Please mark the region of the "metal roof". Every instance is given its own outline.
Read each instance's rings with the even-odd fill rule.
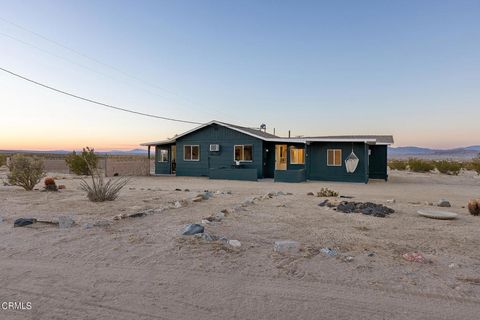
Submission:
[[[304,137],[294,137],[290,138],[286,137],[280,137],[257,129],[240,126],[213,120],[183,133],[172,138],[160,141],[142,143],[141,146],[149,146],[171,144],[176,142],[176,139],[189,134],[212,124],[217,124],[259,139],[272,142],[291,142],[296,143],[319,142],[361,142],[373,144],[393,144],[393,136],[389,135],[354,135],[332,136]]]

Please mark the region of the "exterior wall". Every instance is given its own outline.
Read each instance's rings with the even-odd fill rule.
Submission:
[[[216,124],[212,124],[199,130],[177,139],[176,144],[177,148],[176,155],[176,174],[179,176],[209,176],[209,169],[231,169],[234,162],[234,145],[238,145],[245,144],[253,146],[253,162],[242,162],[242,168],[247,169],[256,169],[258,178],[263,178],[263,159],[264,155],[263,146],[263,141],[261,140]],[[200,145],[200,157],[199,161],[185,161],[183,155],[184,149],[184,145]],[[210,152],[209,149],[210,144],[220,144],[220,151],[216,152]]]
[[[148,176],[150,173],[150,163],[149,159],[145,157],[146,158],[131,158],[133,159],[125,158],[126,159],[118,158],[107,158],[99,160],[99,167],[104,170],[106,177],[111,177],[115,175],[124,176]]]
[[[388,180],[387,167],[387,145],[370,145],[369,148],[370,152],[369,161],[369,178],[374,179],[383,179]]]
[[[340,181],[351,182],[368,182],[368,145],[361,143],[327,142],[321,143],[311,143],[308,148],[307,165],[307,178],[311,180]],[[327,166],[327,149],[342,149],[342,159],[341,166]],[[352,145],[355,153],[359,159],[359,163],[355,172],[353,173],[347,173],[344,161],[348,157],[352,150]]]
[[[302,182],[306,181],[305,170],[303,169],[298,169],[296,170],[276,170],[274,180],[275,178],[275,182]]]
[[[257,181],[257,171],[254,167],[253,169],[209,169],[209,179],[221,179],[234,180],[253,181]]]

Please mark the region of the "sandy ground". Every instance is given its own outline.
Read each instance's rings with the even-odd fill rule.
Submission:
[[[79,180],[59,174],[57,183],[66,185],[66,189],[56,193],[36,191],[27,192],[17,187],[0,186],[0,287],[0,302],[11,301],[31,302],[32,310],[0,310],[0,319],[353,319],[478,319],[480,314],[480,217],[470,216],[464,207],[469,198],[480,197],[480,178],[471,174],[455,177],[433,174],[392,173],[390,182],[372,181],[368,184],[313,182],[297,184],[272,183],[271,179],[255,183],[178,177],[135,177],[122,192],[118,200],[106,203],[90,203],[78,188]],[[324,185],[360,201],[371,201],[388,205],[397,211],[386,219],[356,214],[346,214],[319,207],[320,198],[306,195],[308,191],[318,192]],[[179,231],[186,223],[194,223],[223,209],[232,209],[248,199],[272,191],[293,193],[259,201],[229,215],[222,221],[205,226],[209,233],[241,241],[242,246],[238,249],[192,237],[179,236]],[[178,208],[166,209],[145,217],[124,219],[107,226],[83,227],[85,223],[110,220],[117,214],[169,207],[170,201],[191,199],[205,189],[233,193],[216,195],[208,200]],[[416,211],[427,206],[424,202],[436,202],[445,197],[453,204],[449,210],[459,214],[459,219],[452,221],[432,220],[417,216]],[[50,226],[13,228],[13,221],[20,217],[52,219],[61,215],[71,215],[78,225],[68,230]],[[273,252],[273,243],[281,238],[300,241],[304,249],[298,256],[284,256]],[[431,262],[425,264],[405,261],[401,254],[420,250]],[[319,253],[321,247],[331,247],[339,252],[335,258]],[[189,192],[173,190],[189,188]]]

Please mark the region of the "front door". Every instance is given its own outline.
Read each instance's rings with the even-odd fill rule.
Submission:
[[[287,145],[276,145],[275,148],[275,170],[286,170],[287,168]]]

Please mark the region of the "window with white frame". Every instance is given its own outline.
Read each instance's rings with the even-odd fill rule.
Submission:
[[[169,153],[168,149],[160,149],[157,158],[159,163],[160,162],[168,162],[168,153]]]
[[[342,166],[342,150],[340,149],[328,149],[327,152],[327,166]]]
[[[184,145],[184,161],[199,161],[200,159],[200,149],[199,145]]]
[[[299,148],[292,146],[290,148],[290,164],[304,164],[305,162],[305,149],[303,148]]]
[[[237,161],[243,161],[247,162],[249,161],[253,161],[253,145],[235,145],[234,148],[234,160]]]

